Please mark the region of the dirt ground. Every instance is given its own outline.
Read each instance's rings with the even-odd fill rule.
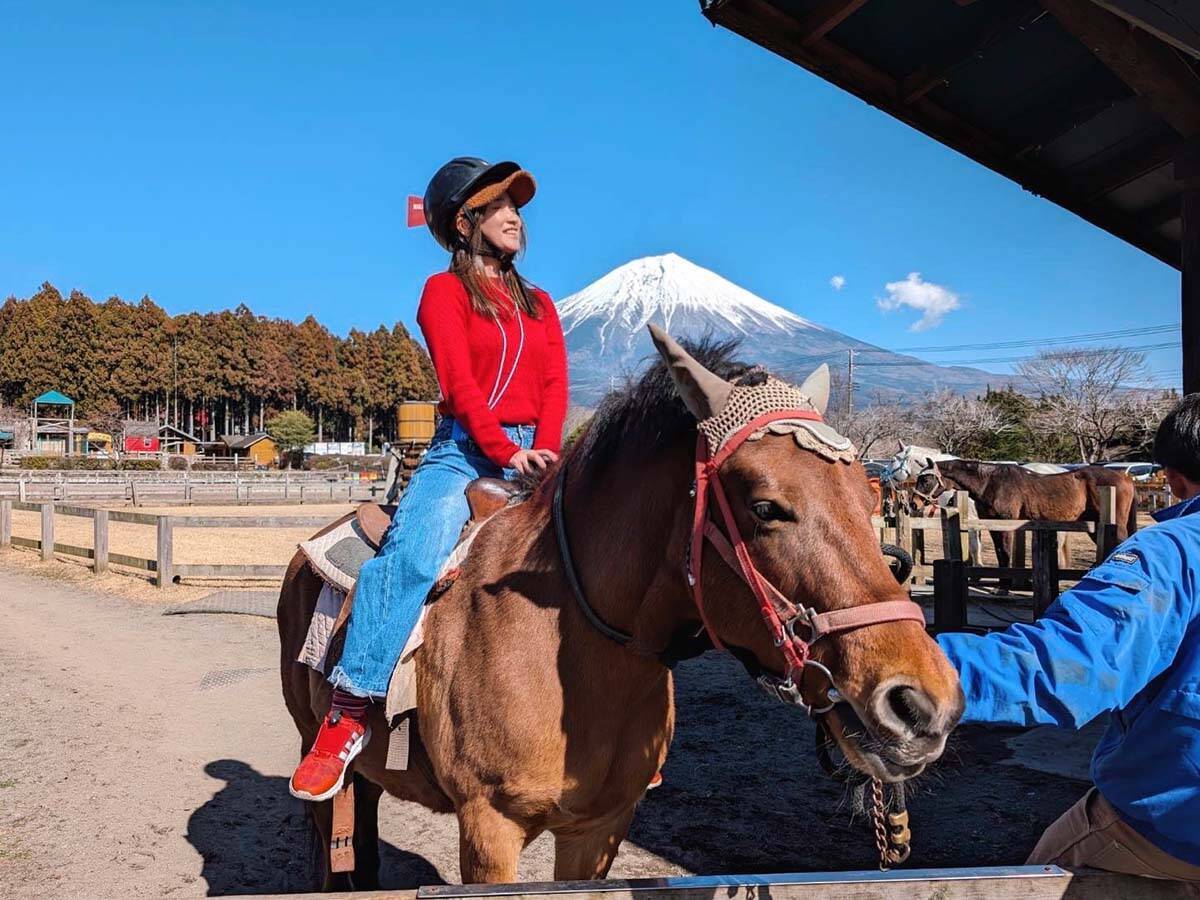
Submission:
[[[302,809],[286,794],[286,779],[297,758],[297,738],[279,696],[274,622],[245,616],[201,615],[163,617],[162,606],[184,597],[185,588],[133,599],[104,592],[86,570],[77,582],[62,578],[63,563],[39,564],[54,580],[14,566],[33,554],[0,552],[0,619],[6,639],[0,645],[0,895],[7,898],[177,896],[296,891],[309,887],[308,840]],[[662,787],[645,800],[611,874],[616,877],[873,868],[876,858],[866,822],[852,816],[846,791],[821,773],[813,755],[813,727],[798,714],[760,696],[730,658],[711,655],[678,667],[679,725]],[[1044,827],[1085,791],[1086,783],[998,763],[1014,755],[1005,742],[1019,732],[961,728],[937,770],[923,776],[910,806],[915,836],[911,867],[1021,863]],[[455,820],[387,799],[382,806],[385,887],[406,887],[458,880]],[[543,838],[526,850],[522,879],[550,878],[552,844]]]

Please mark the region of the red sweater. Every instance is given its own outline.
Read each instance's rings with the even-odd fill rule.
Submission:
[[[503,467],[520,448],[509,439],[500,425],[536,424],[533,448],[559,452],[567,404],[567,363],[563,334],[554,304],[546,293],[535,289],[532,296],[541,303],[542,317],[537,320],[510,306],[498,321],[474,311],[465,288],[457,276],[447,271],[428,278],[418,308],[417,319],[434,365],[442,395],[439,411],[458,420],[492,462]],[[511,303],[505,292],[502,306]]]

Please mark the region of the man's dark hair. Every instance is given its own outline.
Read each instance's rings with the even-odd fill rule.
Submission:
[[[1200,393],[1193,393],[1180,400],[1163,419],[1156,432],[1153,451],[1154,460],[1161,465],[1175,470],[1191,481],[1200,482]]]

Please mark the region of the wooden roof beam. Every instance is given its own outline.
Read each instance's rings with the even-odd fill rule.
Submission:
[[[1182,214],[1182,199],[1181,194],[1171,194],[1149,208],[1136,214],[1138,219],[1144,222],[1148,228],[1158,229],[1180,218]]]
[[[1171,137],[1143,144],[1096,167],[1081,173],[1077,179],[1085,196],[1090,200],[1102,197],[1154,171],[1172,163],[1181,145],[1177,138]]]
[[[806,47],[811,46],[822,39],[842,22],[865,4],[868,0],[824,0],[809,13],[795,21],[796,34],[801,45]]]
[[[1008,3],[996,7],[991,16],[984,20],[974,36],[966,44],[953,47],[939,58],[924,65],[904,78],[900,86],[900,98],[905,103],[911,103],[945,82],[952,73],[964,64],[976,58],[995,43],[1000,37],[1020,26],[1025,18],[1036,11],[1044,15],[1040,4],[1034,0],[1024,2]]]
[[[1200,133],[1200,79],[1172,48],[1088,0],[1041,0],[1042,4],[1059,22],[1066,31],[1075,37],[1136,93],[1144,98],[1157,114],[1186,139]]]
[[[796,19],[765,0],[731,0],[708,4],[702,9],[706,18],[807,69],[874,106],[884,109],[901,121],[1011,179],[1032,193],[1043,196],[1143,249],[1169,265],[1178,266],[1178,255],[1172,242],[1142,227],[1135,219],[1118,210],[1099,207],[1057,182],[1050,174],[1013,157],[1013,150],[977,127],[956,117],[926,96],[910,104],[899,103],[899,81],[827,39],[807,48],[800,46]]]

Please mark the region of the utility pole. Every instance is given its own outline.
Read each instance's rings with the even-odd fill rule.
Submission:
[[[848,351],[847,403],[847,417],[853,416],[854,382],[854,370],[855,350],[851,347]]]
[[[179,423],[178,408],[178,387],[177,389],[178,375],[177,337],[173,337],[173,387],[172,391],[173,397],[173,410],[172,415],[175,427],[178,427]]]

